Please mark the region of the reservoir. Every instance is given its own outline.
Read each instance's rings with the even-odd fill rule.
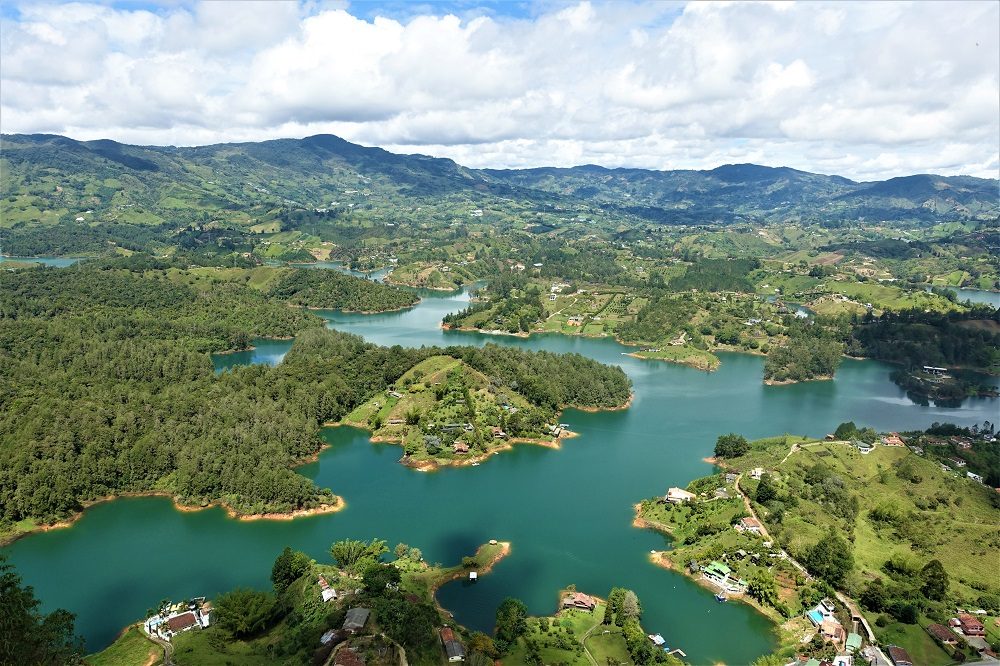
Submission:
[[[513,553],[474,585],[458,581],[442,588],[437,597],[465,626],[490,632],[495,608],[506,595],[522,598],[534,615],[554,612],[559,589],[570,584],[604,597],[612,586],[632,587],[643,601],[643,626],[688,653],[691,663],[745,664],[776,645],[771,623],[749,607],[738,603],[717,604],[712,594],[679,575],[648,564],[647,553],[667,546],[662,536],[631,527],[634,503],[711,472],[705,461],[719,435],[733,431],[751,437],[796,433],[821,437],[846,420],[883,430],[906,430],[945,421],[968,425],[996,419],[996,401],[969,399],[958,409],[918,406],[889,380],[889,365],[845,359],[834,381],[767,387],[762,384],[763,357],[721,353],[722,365],[715,373],[622,355],[629,349],[611,340],[547,335],[522,338],[440,330],[441,316],[467,306],[468,293],[421,292],[422,303],[407,311],[374,315],[322,312],[330,326],[384,345],[480,345],[490,343],[581,354],[623,367],[634,383],[635,399],[629,410],[601,413],[565,412],[561,419],[582,436],[564,441],[561,451],[525,445],[493,457],[480,466],[421,473],[398,464],[399,446],[369,443],[366,432],[351,428],[327,428],[321,436],[331,446],[300,472],[345,498],[348,507],[339,513],[285,521],[238,522],[227,518],[221,508],[181,514],[164,498],[126,498],[92,507],[73,527],[31,535],[4,549],[28,585],[33,585],[46,610],[63,607],[77,614],[77,626],[93,652],[109,643],[122,626],[140,619],[162,599],[216,594],[242,584],[266,589],[273,560],[286,544],[328,563],[330,543],[343,538],[377,538],[419,546],[428,562],[455,563],[490,538],[511,541]],[[278,363],[292,341],[261,341],[253,351],[215,357],[220,370],[247,363]]]

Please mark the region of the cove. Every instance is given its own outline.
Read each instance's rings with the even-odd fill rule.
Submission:
[[[62,606],[76,613],[91,651],[105,646],[122,626],[139,618],[163,597],[214,595],[239,585],[267,588],[272,560],[286,544],[329,562],[329,543],[341,538],[382,538],[419,547],[430,562],[452,563],[491,538],[512,541],[512,554],[473,587],[458,581],[441,588],[438,598],[462,624],[490,631],[496,606],[507,595],[522,597],[533,614],[551,613],[558,589],[574,582],[581,590],[604,596],[613,584],[635,589],[644,605],[643,625],[687,652],[692,663],[747,663],[775,645],[771,623],[744,604],[717,604],[712,595],[680,575],[648,564],[647,552],[668,547],[663,536],[631,527],[632,504],[712,471],[701,459],[710,454],[717,435],[733,431],[753,438],[787,432],[822,436],[847,419],[883,430],[925,427],[935,420],[968,424],[995,419],[996,403],[986,399],[967,400],[959,410],[916,405],[888,379],[889,367],[878,362],[845,360],[834,381],[770,387],[762,385],[762,357],[721,353],[722,365],[715,373],[622,355],[629,349],[611,340],[547,335],[522,338],[440,330],[441,316],[467,305],[468,293],[421,292],[422,302],[411,310],[375,315],[322,312],[329,325],[380,344],[409,346],[494,343],[560,352],[571,351],[623,367],[634,382],[636,396],[630,410],[590,414],[569,409],[561,418],[582,436],[566,441],[560,451],[525,445],[491,458],[479,467],[420,473],[399,465],[399,446],[369,443],[366,432],[351,428],[327,428],[321,433],[329,448],[300,472],[345,498],[348,507],[338,513],[278,522],[229,520],[220,508],[181,514],[164,498],[128,498],[94,506],[71,528],[30,535],[5,549],[27,584],[33,585],[46,610]],[[240,363],[278,363],[292,341],[264,341],[253,351],[215,358],[219,370]]]

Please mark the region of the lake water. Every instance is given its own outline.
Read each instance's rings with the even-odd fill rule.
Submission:
[[[30,257],[16,257],[4,255],[0,255],[0,265],[5,262],[34,263],[59,268],[66,267],[74,264],[82,259],[81,257],[48,257],[44,256]]]
[[[957,295],[960,302],[969,301],[976,304],[988,304],[995,308],[1000,308],[1000,292],[961,288],[949,288]]]
[[[648,564],[648,551],[669,546],[663,536],[632,528],[632,504],[712,471],[701,459],[711,454],[717,435],[736,431],[752,438],[789,432],[823,437],[845,419],[884,430],[924,427],[937,420],[966,424],[996,419],[997,402],[970,399],[959,410],[915,405],[888,379],[889,367],[876,362],[845,360],[834,381],[772,387],[762,385],[762,357],[721,353],[722,367],[715,373],[622,355],[628,349],[610,340],[547,335],[527,339],[440,330],[441,316],[467,305],[468,295],[424,292],[421,304],[407,311],[373,315],[323,312],[330,326],[384,345],[500,344],[581,354],[623,367],[635,384],[636,397],[630,410],[591,414],[569,409],[561,419],[582,436],[564,442],[561,451],[522,445],[478,466],[423,474],[399,465],[400,447],[370,444],[364,430],[330,427],[321,434],[330,447],[300,472],[347,499],[347,508],[339,513],[282,522],[240,522],[228,519],[220,508],[180,514],[166,498],[121,499],[89,509],[75,526],[23,538],[5,549],[27,583],[34,586],[46,609],[62,606],[78,614],[77,624],[92,650],[106,645],[123,625],[138,620],[161,599],[215,594],[243,584],[267,589],[271,562],[286,544],[329,562],[328,545],[341,538],[382,538],[419,547],[430,562],[454,563],[490,538],[512,541],[513,553],[474,586],[458,581],[442,588],[438,598],[464,625],[490,632],[496,605],[509,594],[523,599],[534,615],[553,612],[558,589],[574,583],[581,590],[604,596],[614,584],[635,589],[644,605],[643,626],[685,651],[693,663],[744,664],[776,644],[771,623],[742,603],[717,604],[712,594],[679,575]],[[254,351],[215,357],[220,370],[240,363],[278,363],[291,341],[260,341]]]

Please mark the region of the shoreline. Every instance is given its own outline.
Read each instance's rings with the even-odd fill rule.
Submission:
[[[623,411],[629,408],[633,403],[635,396],[635,392],[631,391],[627,400],[623,403],[619,405],[610,407],[580,407],[568,406],[563,408],[563,412],[566,409],[574,409],[578,411],[590,413],[610,412],[619,411]],[[575,433],[569,436],[579,436]]]
[[[700,586],[716,594],[718,589],[700,576],[695,576],[685,566],[678,567],[669,556],[670,551],[654,551],[648,554],[649,561],[655,566],[679,573]],[[750,606],[780,627],[785,620],[775,611],[768,610],[746,593],[727,594],[727,599],[741,602]],[[635,513],[632,526],[641,529],[650,529],[666,535],[673,539],[672,529],[656,521],[647,520],[640,515],[641,503],[637,503],[633,506]]]
[[[437,591],[446,584],[464,577],[468,572],[460,563],[455,571],[450,575],[441,577],[431,582],[428,588],[428,592],[435,606],[442,612],[453,618],[453,614],[442,606],[436,597]],[[497,541],[501,549],[490,560],[480,566],[476,571],[481,574],[488,574],[502,560],[510,554],[512,549],[511,542],[507,541]],[[485,544],[477,549],[475,556],[478,556],[480,551],[492,544]]]
[[[764,378],[763,383],[768,386],[784,386],[807,382],[820,381],[831,381],[834,379],[834,375],[824,375],[821,376],[798,380],[790,379],[781,380],[765,379]]]
[[[721,361],[713,365],[696,358],[684,359],[678,359],[664,358],[652,356],[644,356],[642,351],[626,352],[625,355],[644,360],[659,361],[677,364],[708,372],[715,372],[721,365]],[[743,352],[734,352],[737,353],[745,353]]]
[[[204,505],[183,504],[174,494],[159,490],[133,491],[108,495],[81,503],[81,507],[69,517],[54,523],[38,525],[31,529],[6,536],[0,540],[0,548],[5,547],[20,539],[36,533],[41,533],[71,527],[82,518],[87,510],[98,505],[126,498],[161,497],[170,499],[174,510],[183,513],[190,513],[217,507],[223,509],[229,519],[244,522],[262,520],[289,521],[297,518],[338,512],[347,507],[346,500],[336,495],[334,503],[323,503],[316,507],[295,509],[290,511],[257,513],[249,514],[241,513],[222,500],[214,500]]]

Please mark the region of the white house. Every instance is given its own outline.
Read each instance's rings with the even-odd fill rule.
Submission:
[[[676,487],[670,487],[664,499],[665,502],[679,504],[683,503],[687,501],[692,501],[696,498],[695,494]]]

